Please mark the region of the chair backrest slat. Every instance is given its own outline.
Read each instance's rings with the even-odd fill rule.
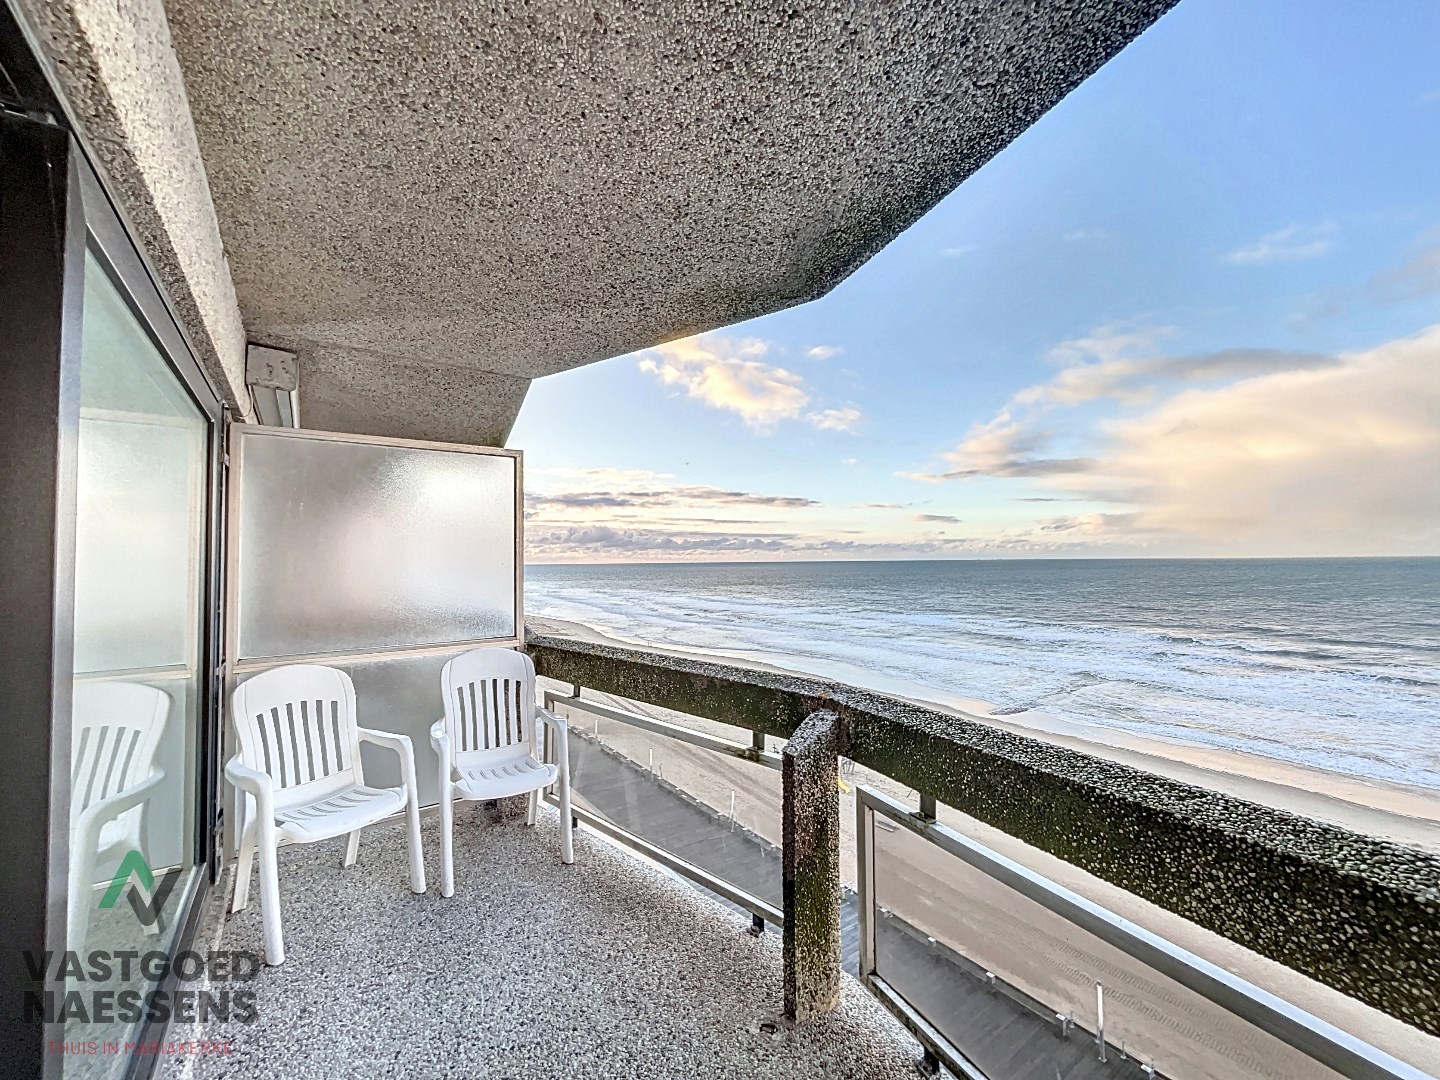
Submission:
[[[144,683],[104,682],[76,684],[73,693],[72,716],[72,814],[77,813],[146,779],[152,773],[172,702],[169,693]]]
[[[305,801],[314,796],[313,784],[329,789],[363,782],[359,759],[354,687],[348,675],[337,669],[315,665],[291,665],[258,674],[237,686],[232,701],[232,716],[244,764],[269,775],[277,788],[277,804]]]
[[[464,754],[467,760],[507,760],[529,751],[534,714],[534,693],[535,677],[533,663],[525,653],[498,647],[487,647],[472,650],[449,661],[442,672],[442,693],[445,710],[445,726],[456,761]]]

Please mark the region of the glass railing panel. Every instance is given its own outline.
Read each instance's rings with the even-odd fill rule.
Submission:
[[[1294,1048],[900,825],[874,816],[875,972],[992,1080],[1168,1077],[1172,1080],[1231,1080],[1239,1076],[1285,1080],[1335,1080],[1340,1076]],[[1104,1061],[1097,1036],[1103,995]]]
[[[777,908],[781,903],[781,776],[777,770],[660,733],[588,713],[560,702],[554,707],[569,717],[572,798],[577,806]]]

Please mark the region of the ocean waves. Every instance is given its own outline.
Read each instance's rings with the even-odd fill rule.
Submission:
[[[1001,715],[1037,709],[1068,723],[1256,754],[1357,776],[1440,789],[1440,678],[1435,633],[1420,606],[1439,588],[1434,560],[1335,560],[1323,568],[1329,576],[1343,563],[1344,595],[1317,603],[1310,561],[1134,562],[1118,575],[1113,563],[1062,562],[554,567],[530,568],[526,608],[537,615],[583,622],[630,640],[732,653],[822,674],[835,663],[917,687],[984,699]]]

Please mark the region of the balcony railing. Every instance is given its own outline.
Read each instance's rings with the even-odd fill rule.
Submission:
[[[663,770],[657,774],[652,755],[643,763],[612,750],[601,740],[598,723],[592,733],[574,721],[577,714],[621,724],[639,731],[778,772],[782,768],[781,755],[763,749],[763,735],[749,746],[583,698],[546,691],[542,698],[545,709],[562,709],[571,717],[571,756],[572,812],[577,820],[684,876],[753,915],[755,932],[763,932],[765,925],[783,926],[779,895],[781,882],[778,852],[773,852],[766,864],[764,840],[742,827],[738,838],[733,814],[728,823],[696,801],[694,815],[677,822],[676,797],[695,802],[683,788],[654,789],[664,783]],[[547,760],[554,760],[552,741],[547,730],[545,751]],[[546,800],[559,807],[553,790]],[[667,841],[666,834],[679,834]]]
[[[861,787],[857,795],[861,979],[956,1075],[977,1078],[995,1074],[971,1063],[1003,1062],[983,1027],[987,1013],[1038,1019],[1064,1040],[1080,1040],[1079,1055],[1057,1047],[1054,1057],[1115,1063],[1117,1075],[1176,1077],[1259,1075],[1424,1079],[1424,1074],[1355,1037],[1079,896],[878,791]],[[974,1000],[1008,998],[999,1009],[974,1008]],[[928,890],[923,896],[912,885],[919,876]]]
[[[1438,859],[1423,853],[1010,734],[899,699],[809,677],[612,644],[532,634],[527,645],[541,675],[570,685],[545,700],[573,717],[572,759],[581,820],[752,913],[757,929],[780,920],[786,936],[786,1000],[791,1012],[822,1011],[841,957],[834,764],[837,753],[895,779],[919,793],[915,808],[863,787],[857,792],[859,859],[858,934],[846,942],[868,987],[916,1034],[931,1056],[962,1076],[1049,1075],[1111,1077],[1277,1075],[1423,1078],[1426,1074],[936,823],[937,799],[1431,1033],[1436,1033]],[[585,716],[784,775],[781,857],[761,871],[768,842],[729,814],[729,833],[740,830],[748,861],[724,849],[725,806],[696,801],[698,825],[664,836],[632,795],[605,795],[604,767],[587,775],[587,758],[674,787],[654,762],[618,750],[582,722]],[[987,940],[953,912],[965,910],[982,888],[1025,915],[1014,920],[1047,929],[1030,943]],[[710,734],[595,698],[598,692],[739,728],[734,739]],[[1000,1062],[1002,1020],[1019,1018],[1029,1052],[1025,1066]],[[766,749],[766,736],[790,740],[779,754]],[[1057,1039],[1035,1050],[1034,1035],[1048,1029]]]

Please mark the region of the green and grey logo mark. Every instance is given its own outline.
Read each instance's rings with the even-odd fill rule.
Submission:
[[[164,875],[160,885],[156,887],[154,874],[140,851],[131,849],[122,859],[115,875],[99,902],[99,909],[113,909],[122,892],[126,893],[130,906],[141,923],[148,927],[156,924],[179,875],[171,874]]]

